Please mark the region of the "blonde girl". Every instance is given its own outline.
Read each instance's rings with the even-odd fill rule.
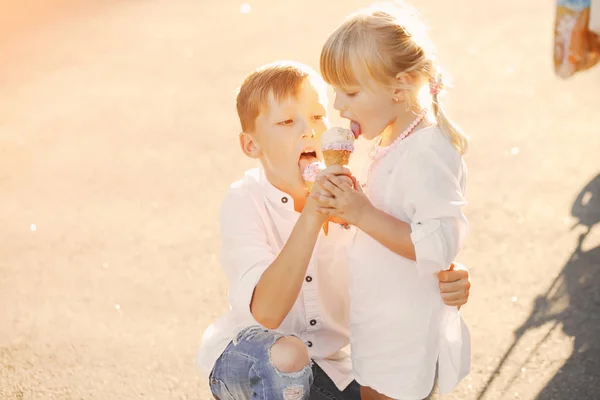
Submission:
[[[390,5],[372,7],[352,15],[329,37],[322,50],[320,63],[323,78],[336,89],[335,108],[349,121],[354,134],[376,142],[365,181],[351,187],[331,174],[322,184],[325,190],[314,195],[320,202],[320,212],[339,217],[358,228],[349,258],[350,270],[350,332],[355,380],[363,386],[363,398],[423,399],[431,393],[437,372],[440,393],[450,392],[469,370],[470,342],[468,330],[455,307],[444,305],[440,298],[435,274],[448,268],[464,242],[468,229],[468,223],[463,213],[466,172],[462,157],[467,148],[467,137],[446,116],[438,99],[443,86],[442,77],[423,27],[412,10],[405,6]]]

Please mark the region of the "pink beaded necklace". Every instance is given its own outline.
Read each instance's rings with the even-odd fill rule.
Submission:
[[[427,114],[428,110],[423,110],[411,124],[388,146],[384,147],[380,147],[382,137],[381,135],[373,151],[371,163],[368,170],[367,183],[370,179],[371,173],[375,165],[400,143],[403,140],[411,134],[414,130],[421,122]]]

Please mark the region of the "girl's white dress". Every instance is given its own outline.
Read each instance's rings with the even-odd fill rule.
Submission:
[[[470,338],[469,333],[456,308],[443,305],[436,275],[439,270],[447,269],[457,254],[467,234],[468,223],[461,209],[466,203],[464,198],[466,171],[461,155],[436,125],[416,131],[390,150],[388,154],[375,163],[368,177],[366,193],[376,207],[397,218],[411,224],[411,238],[415,246],[416,262],[395,254],[361,231],[357,231],[349,256],[350,280],[350,333],[352,361],[356,380],[362,385],[369,386],[392,399],[422,399],[428,396],[433,386],[437,367],[440,393],[448,393],[468,373],[470,366]]]

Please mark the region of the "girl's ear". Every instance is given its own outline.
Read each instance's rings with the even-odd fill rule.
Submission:
[[[255,158],[256,159],[261,157],[262,153],[259,142],[256,139],[254,135],[246,132],[241,132],[239,136],[239,140],[240,146],[245,155],[251,158]]]
[[[394,101],[399,103],[405,101],[409,91],[413,88],[411,76],[405,72],[401,72],[396,75],[395,80],[393,87],[393,97]]]

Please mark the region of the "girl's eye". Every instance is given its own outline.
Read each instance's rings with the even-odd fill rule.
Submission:
[[[354,92],[350,93],[346,93],[347,96],[349,97],[353,97],[359,92]]]
[[[316,115],[315,114],[314,119],[319,120],[321,120],[325,118],[323,115]]]
[[[277,125],[279,125],[283,126],[292,124],[294,121],[291,119],[287,119],[289,120],[282,121],[277,123]]]

